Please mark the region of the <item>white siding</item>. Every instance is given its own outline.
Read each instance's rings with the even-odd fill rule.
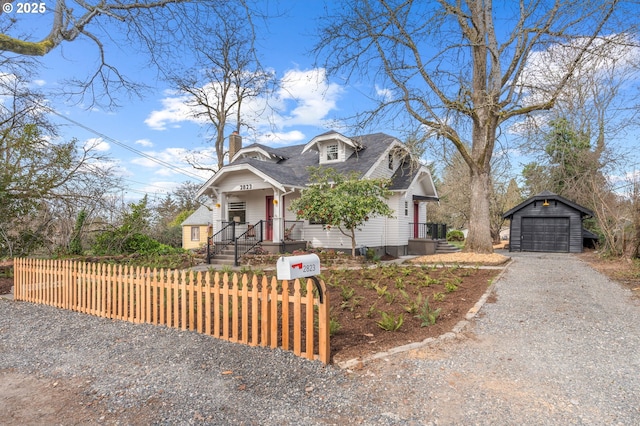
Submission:
[[[291,211],[290,208],[292,202],[296,199],[300,198],[300,193],[296,192],[296,193],[286,195],[285,198],[284,208],[284,212],[281,212],[281,215],[283,215],[283,219],[286,220],[298,220],[296,213]]]
[[[259,189],[272,189],[271,185],[258,176],[248,171],[236,171],[238,172],[229,173],[219,187],[219,192],[225,192],[252,191]]]
[[[369,177],[373,179],[389,179],[392,177],[400,163],[397,157],[394,159],[393,170],[389,169],[388,164],[388,152],[385,152],[381,157],[377,164],[374,167]]]
[[[246,202],[246,222],[253,224],[260,220],[264,220],[266,215],[266,209],[265,194],[261,192],[257,193],[249,194],[247,196],[239,198]]]
[[[351,249],[351,239],[340,232],[338,229],[324,230],[322,225],[311,225],[305,222],[303,234],[303,239],[309,241],[313,247],[320,248],[347,249]],[[386,236],[385,221],[389,219],[381,218],[371,218],[361,231],[356,231],[356,247],[365,246],[369,247],[374,246],[385,246]]]
[[[407,246],[411,231],[409,224],[414,222],[414,216],[412,194],[395,193],[388,199],[388,204],[393,210],[393,218],[373,217],[364,224],[361,231],[356,231],[356,241],[357,247],[364,246],[370,247],[381,246]],[[340,249],[351,249],[351,244],[350,238],[344,235],[337,229],[325,230],[322,225],[313,225],[305,222],[302,238],[310,242],[313,247],[317,247]],[[420,209],[420,218],[425,212],[425,205],[421,202]],[[405,217],[405,201],[407,201],[407,213]],[[288,212],[292,215],[287,217],[294,218],[294,212]],[[420,222],[425,222],[421,218]]]
[[[389,199],[389,205],[394,211],[394,219],[389,219],[387,222],[387,226],[388,240],[386,245],[395,246],[406,245],[408,242],[409,232],[408,228],[411,221],[412,211],[413,207],[411,197],[405,198],[404,193],[394,193]],[[408,201],[408,216],[405,216],[404,202]]]

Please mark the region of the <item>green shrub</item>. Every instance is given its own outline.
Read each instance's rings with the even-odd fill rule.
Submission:
[[[123,236],[120,230],[102,232],[97,238],[92,248],[94,255],[110,255],[131,254],[135,253],[143,255],[165,255],[182,253],[184,250],[163,244],[144,234],[139,233]]]
[[[464,235],[462,231],[458,230],[451,230],[447,232],[446,237],[447,241],[456,241],[461,242],[465,240]]]
[[[377,323],[378,326],[387,331],[397,331],[403,325],[404,319],[404,315],[400,313],[397,317],[391,313],[381,312],[381,319]]]
[[[421,327],[423,327],[435,324],[442,308],[434,309],[429,305],[428,299],[426,299],[421,309],[419,314],[415,315],[421,322]]]

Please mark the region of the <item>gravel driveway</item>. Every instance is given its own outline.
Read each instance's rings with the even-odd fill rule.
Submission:
[[[486,304],[463,336],[372,363],[353,373],[296,358],[289,353],[235,345],[190,332],[113,321],[20,302],[0,301],[0,399],[0,424],[204,424],[369,424],[374,425],[471,424],[490,425],[533,424],[640,425],[640,306],[629,291],[606,279],[574,256],[561,254],[513,253],[514,260],[495,287],[496,300]]]

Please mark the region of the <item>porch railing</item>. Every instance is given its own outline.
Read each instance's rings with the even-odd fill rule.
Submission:
[[[234,265],[238,266],[240,257],[251,250],[264,240],[264,221],[260,220],[255,224],[248,224],[247,229],[236,238],[234,246]]]
[[[414,239],[446,239],[447,229],[447,225],[438,223],[409,223],[410,230],[409,231],[410,237]]]
[[[215,254],[219,254],[226,249],[235,241],[235,222],[223,222],[220,230],[207,239],[207,262],[210,263],[212,258]]]
[[[233,250],[234,254],[234,264],[238,267],[239,258],[264,240],[264,221],[260,220],[256,224],[242,223],[233,221],[229,222],[222,222],[222,228],[207,240],[207,262],[211,264],[211,260],[215,255],[223,253],[226,250]]]

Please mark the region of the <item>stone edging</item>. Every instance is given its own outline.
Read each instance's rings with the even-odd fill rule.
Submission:
[[[342,369],[362,368],[364,365],[376,360],[381,359],[396,354],[418,349],[436,342],[442,342],[456,339],[465,329],[480,310],[494,289],[496,283],[500,280],[510,264],[514,259],[510,259],[504,266],[502,270],[487,289],[478,301],[467,313],[464,320],[459,321],[450,332],[445,333],[437,337],[429,337],[422,341],[408,344],[392,348],[387,351],[377,353],[365,358],[356,358],[333,364]]]

